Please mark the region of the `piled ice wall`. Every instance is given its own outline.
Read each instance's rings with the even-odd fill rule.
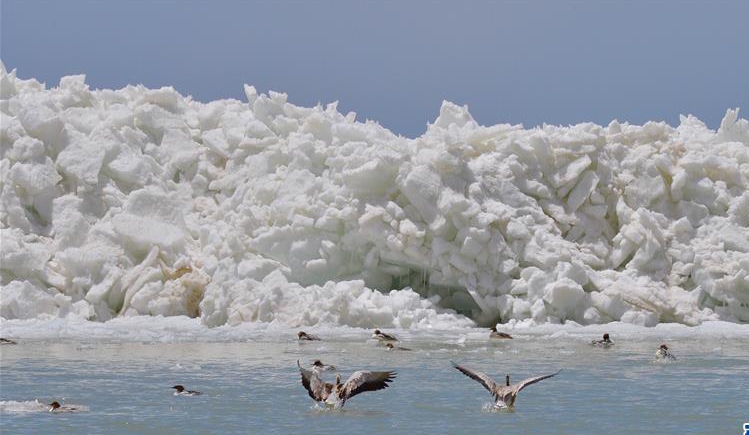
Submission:
[[[199,316],[207,326],[253,321],[275,321],[293,325],[321,323],[395,327],[467,325],[471,322],[448,307],[481,323],[519,319],[599,323],[617,320],[647,325],[665,322],[695,324],[712,319],[749,321],[749,123],[729,109],[717,133],[690,115],[676,129],[664,123],[554,126],[527,129],[514,125],[479,126],[464,107],[445,102],[436,121],[418,139],[401,138],[373,122],[357,123],[354,114],[341,115],[333,104],[305,109],[288,103],[286,94],[258,95],[253,87],[245,86],[247,101],[225,100],[202,104],[166,88],[151,90],[137,85],[118,90],[90,90],[82,76],[65,77],[51,90],[34,80],[22,80],[2,68],[0,80],[2,207],[0,211],[0,315],[6,319],[74,315],[96,320],[134,314]]]

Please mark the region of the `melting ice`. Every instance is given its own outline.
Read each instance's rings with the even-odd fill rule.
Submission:
[[[270,321],[285,325],[342,325],[358,327],[461,327],[513,320],[538,324],[568,322],[591,324],[618,321],[649,326],[665,321],[695,325],[708,320],[749,321],[749,123],[729,109],[716,132],[692,116],[682,117],[678,128],[656,121],[640,126],[613,121],[608,125],[544,126],[528,129],[518,125],[479,126],[466,108],[447,102],[422,136],[408,140],[372,122],[356,122],[354,113],[340,114],[334,104],[309,108],[294,106],[283,93],[258,94],[252,86],[245,86],[246,101],[228,100],[200,103],[169,88],[128,87],[118,90],[90,90],[83,76],[64,77],[54,89],[2,67],[0,73],[0,196],[0,277],[1,281],[0,316],[5,319],[73,317],[99,321],[134,315],[191,316],[208,326]]]

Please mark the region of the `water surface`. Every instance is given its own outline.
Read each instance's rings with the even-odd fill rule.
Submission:
[[[241,433],[291,434],[306,433],[381,433],[396,434],[431,433],[596,433],[740,433],[741,424],[749,419],[749,339],[681,338],[668,341],[678,360],[674,363],[653,363],[653,356],[659,342],[651,338],[619,340],[613,349],[592,348],[586,337],[561,335],[517,335],[515,340],[489,342],[482,333],[448,336],[411,334],[403,345],[414,349],[410,352],[388,351],[363,335],[328,336],[324,342],[297,343],[292,335],[257,341],[146,343],[133,342],[68,340],[34,340],[1,348],[0,416],[3,433],[79,433],[134,434]],[[315,358],[337,366],[345,377],[356,369],[395,370],[399,375],[388,390],[362,394],[349,400],[342,412],[324,411],[315,406],[300,383],[296,360],[308,365]],[[528,387],[521,393],[514,412],[492,412],[487,409],[492,400],[486,390],[451,367],[452,360],[501,380],[509,373],[514,381],[563,369],[559,376]],[[46,403],[63,398],[65,403],[89,406],[89,412],[58,414],[43,412],[18,412],[19,402],[37,400]],[[205,393],[198,397],[175,397],[169,387],[178,383]]]

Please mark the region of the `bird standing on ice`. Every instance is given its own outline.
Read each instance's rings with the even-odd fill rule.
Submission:
[[[675,361],[676,357],[670,352],[667,345],[665,344],[661,344],[659,348],[656,352],[655,354],[656,360],[662,360]]]
[[[317,370],[304,368],[296,361],[300,371],[302,384],[311,398],[330,407],[338,408],[342,408],[347,400],[361,393],[369,391],[375,391],[387,388],[389,383],[396,377],[396,373],[392,371],[373,372],[367,371],[357,371],[352,374],[345,383],[341,383],[341,377],[337,374],[335,384],[325,382],[321,379]]]
[[[602,339],[603,340],[593,340],[591,343],[592,345],[607,348],[614,345],[614,342],[610,340],[609,334],[608,333],[604,333]]]
[[[176,390],[174,394],[176,396],[195,396],[202,395],[202,393],[198,391],[191,390],[187,390],[181,385],[176,385],[172,387],[170,387]]]
[[[391,342],[398,341],[398,339],[393,335],[387,334],[382,332],[378,329],[376,329],[373,333],[372,338],[378,339],[379,341],[384,342]]]
[[[502,385],[498,384],[484,373],[473,371],[453,363],[455,368],[467,376],[483,385],[495,398],[494,408],[513,408],[518,394],[521,390],[530,385],[555,376],[561,372],[561,370],[549,375],[528,378],[514,385],[510,385],[510,376],[506,375],[506,385]]]
[[[503,332],[498,332],[496,326],[494,326],[489,330],[491,331],[490,336],[490,338],[495,339],[513,339],[513,338],[510,334]]]

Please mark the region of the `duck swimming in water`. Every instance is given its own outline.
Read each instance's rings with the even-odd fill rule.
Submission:
[[[490,336],[490,338],[495,339],[513,339],[513,338],[510,334],[503,332],[498,332],[496,326],[494,326],[489,330],[491,331]]]
[[[391,342],[398,341],[398,339],[393,335],[387,334],[382,332],[378,329],[375,329],[373,332],[372,338],[378,339],[379,341],[384,342]]]
[[[78,408],[74,406],[68,405],[62,405],[58,402],[57,401],[53,401],[53,402],[49,404],[50,407],[48,411],[51,412],[55,413],[70,412],[74,412],[78,411]]]
[[[602,339],[600,340],[594,340],[590,343],[594,346],[597,346],[607,348],[614,345],[614,342],[610,340],[610,337],[608,333],[604,333]]]
[[[667,345],[665,344],[661,344],[659,348],[656,352],[655,354],[656,360],[662,360],[675,361],[676,357],[670,352]]]
[[[198,391],[191,390],[187,390],[181,385],[176,385],[172,387],[170,387],[176,390],[174,394],[176,396],[195,396],[202,395],[202,393]]]
[[[336,367],[332,365],[323,364],[319,359],[315,360],[312,364],[311,370],[319,372],[328,371],[336,371]]]
[[[371,372],[369,371],[357,371],[352,374],[345,383],[341,383],[341,379],[340,374],[336,376],[335,384],[325,382],[319,377],[319,371],[303,368],[297,360],[297,364],[300,371],[302,384],[307,391],[310,397],[316,401],[331,407],[342,408],[347,400],[361,393],[369,391],[375,391],[387,388],[392,380],[396,377],[396,373],[392,371]]]
[[[297,335],[298,335],[298,340],[301,341],[318,341],[321,339],[317,336],[312,334],[309,334],[303,331],[299,331]]]
[[[510,385],[510,376],[507,374],[505,385],[498,384],[484,373],[474,371],[464,367],[460,366],[453,362],[453,366],[462,373],[484,386],[495,398],[495,408],[513,408],[518,394],[521,390],[528,386],[538,382],[555,376],[561,372],[561,370],[549,375],[528,378],[514,385]]]

